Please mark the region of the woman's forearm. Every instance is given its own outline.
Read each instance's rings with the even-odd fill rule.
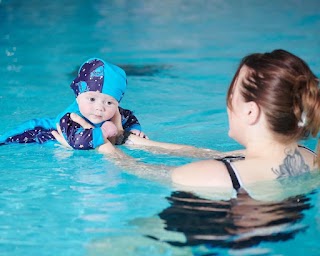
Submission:
[[[192,146],[182,144],[178,144],[162,142],[145,139],[135,135],[131,134],[128,138],[126,145],[134,148],[143,149],[150,152],[158,154],[167,154],[187,157],[200,158],[209,158],[213,159],[231,155],[236,156],[243,156],[245,151],[240,150],[229,152],[222,152],[215,150],[204,148],[199,148]]]
[[[173,150],[190,149],[195,149],[195,147],[181,144],[168,143],[155,141],[143,138],[140,137],[133,134],[131,134],[128,138],[127,142],[126,144],[138,146],[155,147],[161,148],[169,150]]]
[[[117,166],[121,168],[126,172],[146,179],[151,180],[165,184],[171,184],[171,171],[173,167],[162,165],[157,165],[147,164],[138,161],[134,158],[126,154],[112,145],[109,141],[97,148],[100,153],[104,154],[107,158],[107,160],[113,162]]]

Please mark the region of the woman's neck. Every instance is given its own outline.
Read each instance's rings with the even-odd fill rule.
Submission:
[[[246,146],[246,158],[250,158],[265,157],[269,158],[270,157],[275,157],[279,156],[280,157],[287,153],[291,151],[292,152],[297,148],[298,144],[295,142],[284,143],[278,142],[273,139],[263,138],[259,138],[261,139],[256,139],[248,142]]]

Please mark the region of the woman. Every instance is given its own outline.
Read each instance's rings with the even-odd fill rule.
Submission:
[[[234,77],[228,92],[227,99],[229,122],[229,136],[234,139],[245,147],[245,159],[231,163],[211,160],[194,163],[177,168],[172,175],[173,181],[180,184],[192,186],[231,186],[231,180],[234,188],[262,180],[269,180],[296,175],[319,168],[319,147],[317,155],[308,149],[298,146],[298,141],[310,134],[314,137],[318,134],[320,126],[320,98],[319,81],[304,61],[290,53],[282,50],[277,50],[270,53],[249,55],[243,59]]]
[[[319,144],[317,154],[309,149],[299,146],[298,142],[310,135],[316,138],[320,127],[320,96],[319,81],[305,62],[298,57],[284,50],[276,50],[270,53],[247,55],[241,62],[229,88],[227,96],[227,102],[229,122],[229,136],[245,147],[243,153],[246,158],[225,158],[214,160],[205,160],[188,164],[177,168],[172,171],[172,181],[180,185],[199,187],[232,187],[238,191],[242,188],[252,183],[297,175],[315,170],[320,167],[319,150]],[[147,146],[154,146],[165,149],[184,149],[185,153],[194,153],[194,148],[186,146],[151,141],[131,135],[127,138],[131,144]],[[107,143],[100,147],[100,151],[115,156],[124,157],[124,154],[115,149],[111,143]]]

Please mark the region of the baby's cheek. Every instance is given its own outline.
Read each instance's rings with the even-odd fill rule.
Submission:
[[[106,119],[108,120],[112,118],[115,114],[116,113],[116,109],[114,108],[107,108],[105,112]]]
[[[91,105],[85,104],[81,104],[83,105],[79,105],[80,112],[83,114],[84,113],[90,113],[92,108]]]

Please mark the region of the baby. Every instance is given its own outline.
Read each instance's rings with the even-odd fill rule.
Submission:
[[[93,58],[86,61],[80,68],[78,72],[78,76],[73,80],[71,86],[76,96],[75,102],[54,119],[50,118],[40,118],[31,120],[27,122],[10,132],[0,136],[0,144],[19,143],[43,143],[47,141],[55,140],[51,132],[56,129],[56,125],[59,124],[62,132],[66,140],[71,147],[75,149],[93,149],[104,143],[106,139],[114,138],[121,133],[123,128],[124,131],[133,133],[141,136],[145,136],[141,130],[140,123],[130,110],[119,107],[119,103],[123,97],[127,84],[125,72],[119,67],[97,58]],[[95,127],[91,129],[84,129],[70,119],[70,113],[75,113],[79,115]],[[121,114],[121,124],[115,125],[112,121],[116,117],[117,111]]]

